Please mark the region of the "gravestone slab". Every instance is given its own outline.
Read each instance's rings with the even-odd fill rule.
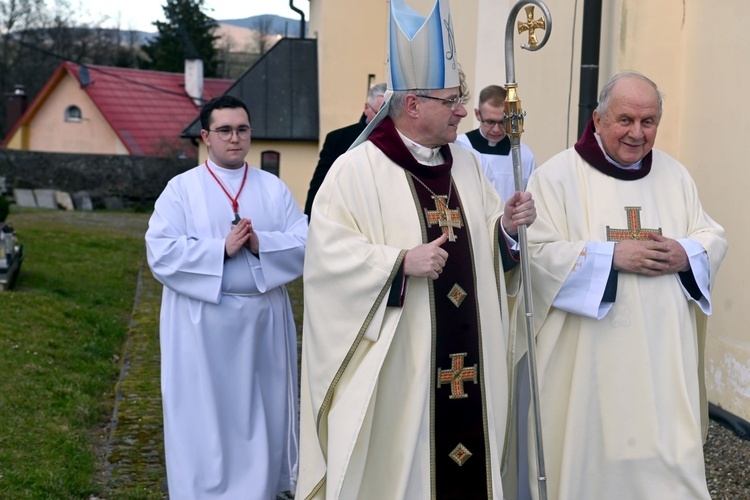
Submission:
[[[37,206],[41,208],[54,209],[58,209],[57,202],[55,198],[55,190],[49,189],[35,189],[34,194],[37,202]]]
[[[13,189],[13,197],[17,206],[21,207],[37,207],[37,203],[34,194],[33,190],[27,189]]]
[[[74,206],[73,201],[69,193],[62,191],[55,191],[55,198],[57,205],[67,211],[71,211],[74,210]]]
[[[93,204],[89,194],[87,191],[80,191],[73,193],[73,197],[74,205],[77,210],[89,211],[93,210]]]

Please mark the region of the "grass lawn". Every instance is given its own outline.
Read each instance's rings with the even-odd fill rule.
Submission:
[[[149,217],[144,214],[46,211],[39,209],[21,209],[14,206],[8,218],[25,247],[25,258],[14,291],[0,293],[0,498],[83,499],[98,494],[97,457],[104,426],[111,416],[113,393],[120,368],[119,360],[132,312],[138,272],[144,256],[143,234]]]
[[[25,249],[25,258],[14,291],[0,293],[0,499],[163,499],[164,468],[159,385],[158,320],[161,288],[145,265],[144,235],[149,214],[102,212],[69,212],[14,208],[8,217]],[[302,282],[300,278],[288,286],[299,334],[302,321]],[[139,298],[135,304],[139,268],[143,272]],[[107,428],[116,410],[117,427]]]

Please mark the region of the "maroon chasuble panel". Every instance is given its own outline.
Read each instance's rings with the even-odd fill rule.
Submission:
[[[386,118],[368,137],[385,155],[416,178],[410,179],[417,195],[416,208],[422,219],[422,226],[426,228],[427,242],[435,240],[445,231],[451,239],[442,246],[450,255],[438,279],[431,282],[434,294],[435,329],[432,345],[433,378],[430,382],[431,391],[432,473],[435,496],[439,499],[453,499],[460,498],[485,499],[491,496],[490,461],[484,399],[484,374],[475,283],[475,273],[469,232],[465,224],[459,193],[451,183],[452,154],[448,145],[441,148],[445,163],[433,167],[419,164],[403,143],[391,120]],[[440,212],[447,206],[450,225],[441,227],[438,221]],[[423,328],[431,328],[427,322]]]

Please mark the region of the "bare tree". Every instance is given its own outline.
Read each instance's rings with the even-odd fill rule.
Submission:
[[[2,92],[0,99],[0,137],[4,137],[8,129],[13,124],[6,124],[6,94],[10,93],[14,85],[21,82],[16,79],[19,62],[19,55],[23,53],[22,47],[12,41],[17,32],[29,30],[41,26],[41,19],[44,7],[44,0],[0,0],[0,32],[2,36],[2,60],[0,64],[0,84]]]
[[[42,0],[0,0],[0,33],[2,37],[2,60],[0,66],[0,139],[6,135],[13,123],[6,123],[6,96],[17,85],[23,85],[29,100],[36,95],[63,60],[70,60],[83,63],[127,67],[140,67],[143,60],[140,44],[135,32],[122,32],[119,28],[107,29],[96,26],[81,26],[75,20],[78,13],[71,8],[68,0],[56,0],[51,8]]]
[[[257,17],[254,23],[255,38],[257,51],[260,56],[264,55],[279,39],[272,31],[273,21],[273,17],[269,15],[262,15]]]
[[[0,0],[0,31],[3,36],[3,48],[2,71],[0,71],[2,87],[3,91],[8,91],[8,85],[7,78],[12,63],[10,41],[9,37],[13,32],[27,29],[35,27],[39,25],[40,13],[44,6],[44,0]]]

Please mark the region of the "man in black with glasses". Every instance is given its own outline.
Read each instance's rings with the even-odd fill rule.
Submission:
[[[474,110],[476,119],[480,122],[479,128],[458,136],[456,143],[474,150],[478,153],[481,159],[484,172],[494,185],[503,201],[508,200],[515,192],[512,157],[510,153],[510,141],[506,134],[503,115],[503,109],[506,91],[503,87],[496,85],[486,86],[480,93],[478,106]],[[537,166],[532,152],[525,144],[521,142],[521,153],[524,187],[531,173]]]

